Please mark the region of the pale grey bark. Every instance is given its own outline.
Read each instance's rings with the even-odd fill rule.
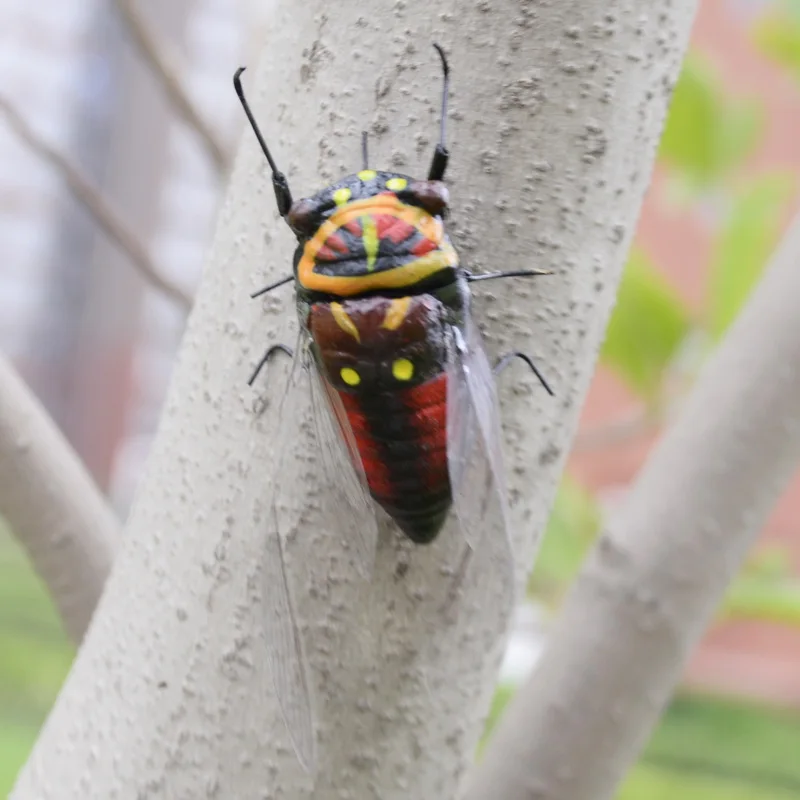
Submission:
[[[467,796],[468,800],[497,796],[509,800],[602,800],[613,797],[620,780],[643,746],[681,674],[682,667],[800,459],[800,320],[796,302],[800,292],[800,220],[798,216],[760,285],[703,372],[675,422],[649,458],[624,505],[599,540],[565,606],[548,647],[530,682],[521,690],[493,736]]]
[[[268,340],[292,341],[293,315],[289,291],[260,305],[247,300],[248,291],[287,273],[293,246],[291,233],[276,221],[268,172],[249,132],[236,166],[145,480],[131,514],[126,544],[86,643],[14,793],[15,798],[84,798],[90,786],[92,796],[356,798],[452,798],[477,741],[495,678],[507,620],[491,597],[504,594],[488,561],[477,565],[454,620],[443,623],[435,613],[462,546],[452,535],[416,550],[391,535],[381,542],[374,582],[364,586],[339,535],[329,535],[318,510],[335,489],[313,479],[314,456],[274,476],[275,402],[257,419],[244,381]],[[502,396],[519,577],[528,571],[583,399],[653,160],[654,150],[690,26],[694,2],[679,0],[655,13],[646,0],[583,0],[546,4],[508,0],[470,4],[415,0],[375,4],[278,1],[252,99],[274,153],[298,197],[360,166],[360,129],[371,128],[371,162],[425,175],[437,133],[440,75],[432,40],[444,44],[452,58],[453,86],[450,121],[452,227],[465,264],[474,269],[544,267],[556,273],[533,284],[489,284],[476,293],[492,351],[503,352],[511,345],[534,354],[559,395],[553,402],[522,368],[504,373]],[[286,544],[293,586],[307,641],[319,723],[320,765],[315,791],[294,758],[269,685],[258,596],[273,479],[294,481],[294,503],[305,507],[307,521]],[[275,365],[268,379],[277,398],[287,368]]]
[[[0,355],[0,511],[47,587],[60,613],[67,632],[76,643],[80,643],[102,591],[121,533],[120,527],[96,486],[63,436],[5,358]]]

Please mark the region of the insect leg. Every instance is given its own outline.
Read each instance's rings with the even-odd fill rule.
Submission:
[[[547,392],[554,397],[554,392],[536,366],[532,359],[526,354],[520,351],[512,351],[499,359],[492,370],[496,377],[510,364],[513,359],[518,358],[522,360],[527,364],[537,377]]]
[[[449,65],[443,49],[439,44],[435,43],[433,45],[441,59],[443,74],[442,105],[440,125],[440,141],[436,146],[428,177],[429,181],[439,181],[443,180],[449,158],[449,153],[446,146],[446,132],[447,106],[449,90]]]
[[[548,270],[543,270],[531,269],[527,270],[505,271],[481,274],[475,274],[468,272],[465,273],[466,280],[470,283],[481,281],[517,277],[533,277],[553,274],[553,272]]]
[[[250,295],[251,298],[256,298],[292,281],[294,279],[294,275],[289,275],[255,292]]]
[[[248,381],[248,385],[252,386],[257,377],[266,364],[270,361],[275,352],[280,351],[292,358],[294,354],[292,349],[283,344],[275,344],[268,348],[268,349],[257,365],[254,371]]]

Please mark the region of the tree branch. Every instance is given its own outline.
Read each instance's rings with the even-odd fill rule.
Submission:
[[[58,607],[66,629],[76,644],[81,642],[104,586],[121,533],[117,522],[92,480],[60,432],[5,358],[0,354],[0,510],[14,534],[23,546]]]
[[[142,57],[154,74],[175,109],[191,129],[197,134],[211,159],[219,175],[226,176],[230,163],[230,154],[227,148],[222,145],[217,136],[188,95],[179,78],[180,71],[175,64],[175,60],[158,41],[154,33],[146,23],[134,0],[117,0],[117,7]]]
[[[682,665],[702,633],[800,458],[800,314],[796,313],[800,289],[800,220],[798,216],[758,287],[684,403],[678,419],[657,446],[639,476],[623,508],[596,545],[567,602],[541,662],[529,683],[520,691],[493,736],[467,795],[468,800],[497,796],[509,800],[537,797],[543,800],[603,800],[608,799],[642,747],[679,678]]]
[[[0,107],[9,123],[23,142],[40,157],[51,165],[65,181],[73,194],[105,233],[127,256],[145,280],[185,310],[191,309],[192,299],[182,288],[163,275],[137,237],[100,194],[66,158],[41,138],[20,115],[10,101],[0,95]]]
[[[453,522],[431,546],[416,547],[392,529],[380,539],[373,580],[362,580],[352,559],[352,520],[336,511],[342,486],[320,472],[323,458],[309,443],[306,423],[277,416],[288,363],[276,361],[265,390],[274,401],[257,417],[245,381],[272,330],[287,340],[289,301],[247,305],[247,291],[285,274],[295,244],[276,214],[264,215],[263,153],[250,135],[237,161],[148,467],[130,516],[125,542],[86,641],[17,786],[16,799],[83,799],[87,780],[96,796],[237,797],[451,798],[476,746],[505,644],[510,578],[494,557],[503,537],[487,536],[458,593],[454,588],[466,547]],[[693,0],[676,0],[662,9],[658,25],[642,25],[652,0],[576,0],[532,6],[509,0],[485,4],[420,0],[376,6],[367,23],[359,3],[341,3],[332,15],[327,0],[276,0],[273,14],[287,24],[271,27],[250,99],[260,119],[267,104],[280,110],[267,134],[283,136],[282,161],[296,185],[310,188],[340,174],[339,162],[360,164],[357,119],[382,123],[371,157],[376,164],[407,163],[409,172],[425,174],[433,146],[416,153],[417,136],[436,138],[441,67],[435,52],[419,48],[420,35],[448,43],[454,86],[450,145],[456,243],[472,264],[520,264],[535,252],[538,266],[557,270],[548,283],[480,286],[488,339],[497,354],[517,349],[536,353],[558,393],[555,401],[523,370],[506,370],[502,393],[519,586],[532,561],[577,420],[654,158],[656,143],[690,27]],[[266,635],[279,615],[262,601],[274,584],[273,551],[283,552],[308,659],[320,756],[316,780],[303,773],[293,753],[270,680]],[[277,513],[297,520],[278,549],[273,533]],[[275,464],[285,442],[289,460]],[[441,606],[453,595],[450,617]],[[361,45],[368,23],[370,47]]]

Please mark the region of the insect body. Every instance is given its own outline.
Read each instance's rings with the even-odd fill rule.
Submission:
[[[444,69],[442,128],[427,180],[369,169],[364,138],[364,168],[310,197],[293,202],[285,176],[277,169],[244,97],[237,72],[233,83],[272,170],[278,209],[298,238],[293,274],[260,291],[255,296],[294,280],[301,339],[294,358],[306,369],[295,369],[283,406],[299,414],[302,378],[308,376],[320,454],[341,508],[339,527],[353,540],[358,565],[369,575],[377,542],[376,502],[414,543],[428,543],[436,537],[453,510],[466,541],[476,549],[491,515],[500,518],[504,537],[508,537],[499,420],[493,374],[470,310],[470,283],[484,279],[546,274],[541,269],[473,275],[463,268],[443,226],[449,199],[443,179],[449,157],[444,142],[449,67],[437,44]],[[270,657],[276,692],[298,756],[309,767],[314,759],[313,725],[304,665],[296,663],[301,649],[282,557],[278,513],[272,514],[272,543],[281,571],[267,585],[267,602],[287,613],[273,614],[269,623]],[[250,383],[273,353],[284,346],[272,346],[255,370]],[[514,352],[526,360],[549,392],[548,386],[528,357]]]
[[[380,296],[312,305],[308,323],[316,356],[332,392],[336,392],[353,435],[371,495],[415,543],[430,542],[440,530],[451,504],[446,445],[446,308],[434,294],[425,294],[391,298]]]

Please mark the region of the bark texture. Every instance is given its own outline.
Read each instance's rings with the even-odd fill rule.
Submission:
[[[618,783],[639,752],[680,676],[681,667],[706,625],[800,458],[800,316],[795,305],[800,287],[800,220],[798,216],[765,277],[695,386],[676,424],[666,434],[646,464],[622,510],[597,543],[567,603],[549,646],[529,684],[520,692],[493,737],[467,797],[474,800],[498,795],[506,800],[602,800],[613,797]]]
[[[237,162],[148,469],[130,519],[125,545],[84,648],[15,790],[15,798],[133,797],[452,798],[479,736],[504,642],[508,613],[493,600],[504,595],[490,558],[479,560],[451,619],[436,616],[463,544],[447,534],[430,547],[414,549],[392,534],[381,539],[374,582],[367,587],[352,566],[343,536],[331,536],[320,510],[335,488],[316,479],[315,456],[301,451],[290,470],[274,475],[275,402],[258,418],[244,380],[268,342],[294,340],[290,291],[259,304],[247,302],[247,292],[287,273],[293,246],[291,234],[276,219],[267,166],[248,131]],[[452,230],[464,263],[472,269],[543,267],[556,273],[533,284],[488,284],[475,294],[491,350],[521,349],[533,354],[558,393],[554,402],[522,368],[504,372],[501,389],[519,579],[528,572],[587,386],[650,171],[656,143],[688,34],[694,2],[677,0],[655,12],[647,0],[576,0],[550,4],[520,0],[462,3],[455,0],[364,3],[278,0],[251,100],[275,156],[298,197],[360,167],[360,129],[371,130],[371,164],[425,176],[437,135],[441,75],[432,40],[446,45],[453,77],[450,123]],[[267,675],[259,591],[268,505],[277,480],[293,480],[305,521],[285,544],[295,598],[304,628],[317,706],[320,763],[316,783],[301,771],[288,744]],[[275,364],[268,379],[277,398],[287,369]]]
[[[34,567],[46,585],[60,613],[67,632],[76,643],[80,643],[102,592],[121,533],[119,525],[103,497],[63,436],[5,358],[0,355],[0,510],[13,533],[25,549]]]

